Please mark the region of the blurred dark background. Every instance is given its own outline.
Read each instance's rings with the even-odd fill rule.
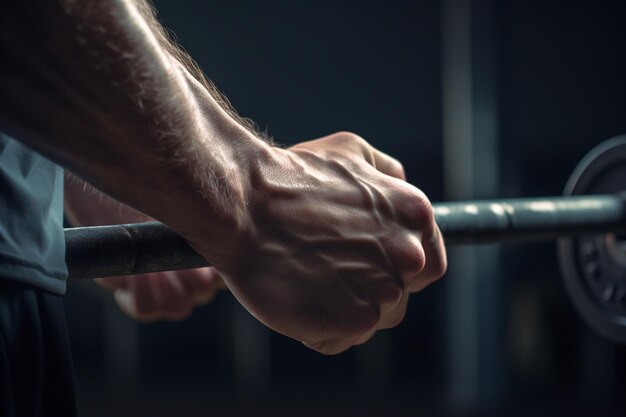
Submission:
[[[572,169],[585,152],[603,140],[626,131],[626,8],[621,1],[428,0],[412,1],[248,0],[156,1],[159,18],[243,115],[250,118],[284,145],[344,130],[354,131],[404,163],[410,181],[434,200],[560,194]],[[477,416],[488,415],[539,416],[626,416],[626,349],[601,339],[580,320],[566,297],[559,274],[554,243],[498,247],[459,248],[450,251],[450,271],[444,279],[413,298],[406,318],[398,328],[380,333],[367,344],[334,357],[324,357],[266,329],[247,314],[227,292],[180,323],[136,324],[118,312],[112,300],[91,283],[72,284],[65,299],[75,360],[80,410],[84,416],[326,415],[331,416]]]

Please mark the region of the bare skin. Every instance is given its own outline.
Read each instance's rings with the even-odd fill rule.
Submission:
[[[417,189],[405,182],[401,165],[354,134],[343,132],[285,149],[273,147],[247,128],[225,105],[207,83],[160,37],[158,28],[140,1],[108,0],[82,2],[58,1],[25,6],[0,3],[0,59],[16,65],[0,67],[0,127],[118,200],[171,226],[218,270],[227,286],[250,313],[274,330],[302,342],[321,353],[334,354],[367,340],[378,330],[396,326],[404,316],[410,292],[420,290],[444,274],[446,266],[445,250],[428,199]],[[34,34],[30,27],[41,28]]]
[[[135,320],[146,322],[161,320],[175,321],[184,319],[191,315],[196,307],[209,303],[225,285],[215,267],[178,271],[169,271],[138,275],[96,279],[95,282],[101,287],[113,293],[115,300],[122,311]],[[65,216],[73,226],[90,226],[141,222],[154,220],[142,213],[108,197],[76,177],[66,174],[65,187]]]

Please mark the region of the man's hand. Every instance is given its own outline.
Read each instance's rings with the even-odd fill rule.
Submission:
[[[214,268],[200,268],[198,269],[161,272],[147,274],[96,279],[97,284],[112,292],[119,307],[130,317],[140,321],[173,320],[180,320],[189,316],[195,307],[211,302],[217,292],[226,286]],[[141,222],[155,220],[140,212],[108,197],[79,179],[68,174],[65,183],[65,216],[76,226],[89,226]]]
[[[0,128],[119,201],[162,222],[181,235],[218,270],[228,286],[249,311],[268,326],[323,353],[337,353],[368,339],[376,330],[394,326],[403,319],[409,292],[421,289],[443,274],[446,264],[444,248],[429,203],[423,193],[403,181],[401,166],[353,134],[338,134],[286,150],[274,148],[264,141],[233,111],[181,50],[170,42],[145,1],[135,0],[84,2],[38,2],[36,7],[24,7],[21,2],[0,2],[0,61],[13,63],[0,67]]]
[[[286,150],[276,149],[272,157],[259,163],[251,179],[252,188],[249,194],[249,225],[233,253],[224,257],[217,267],[228,286],[242,304],[258,319],[273,329],[325,354],[334,354],[366,341],[378,330],[396,326],[404,317],[410,292],[419,291],[443,275],[446,268],[446,256],[440,232],[434,221],[431,204],[422,192],[405,182],[403,169],[400,163],[375,149],[355,134],[339,133],[317,140],[303,143]],[[191,240],[191,244],[202,254],[204,250],[202,242]]]
[[[96,282],[102,287],[112,292],[119,307],[129,316],[140,321],[171,320],[180,320],[189,316],[195,307],[210,302],[214,297],[217,291],[225,286],[215,268],[201,268],[199,269],[164,272],[141,275],[96,279]]]

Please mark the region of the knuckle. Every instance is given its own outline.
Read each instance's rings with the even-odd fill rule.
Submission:
[[[406,175],[405,170],[403,164],[399,161],[395,159],[391,159],[390,164],[391,171],[395,177],[400,178],[406,178]]]
[[[339,131],[341,132],[337,132],[334,136],[338,139],[345,142],[349,142],[357,144],[362,144],[367,142],[360,136],[352,132],[348,131]]]
[[[404,238],[400,238],[395,246],[395,252],[394,256],[395,260],[395,267],[404,288],[425,269],[427,260],[426,259],[424,250],[418,237],[413,234],[407,234]]]
[[[427,263],[426,269],[428,278],[433,282],[438,280],[446,273],[447,267],[447,256],[442,240],[441,233],[438,227],[435,227],[432,236],[430,237],[431,241],[427,243],[431,249]]]
[[[442,260],[438,262],[433,265],[432,270],[433,281],[436,281],[442,278],[445,274],[447,270],[447,261],[446,259],[442,259]]]
[[[341,131],[332,136],[342,144],[340,145],[348,145],[354,148],[360,150],[365,152],[363,153],[371,153],[370,147],[371,148],[370,144],[362,137],[352,132],[346,131]]]
[[[380,324],[379,329],[387,329],[395,327],[399,325],[403,321],[407,311],[408,301],[408,296],[392,311],[385,315]]]
[[[405,270],[409,277],[409,278],[413,278],[421,273],[424,269],[427,261],[425,255],[424,251],[420,243],[417,240],[414,245],[407,245],[405,250],[411,251],[407,253],[407,260],[405,266]]]
[[[414,193],[412,198],[406,200],[408,214],[413,218],[413,223],[422,228],[428,228],[434,224],[434,211],[432,205],[426,196],[422,193]]]
[[[406,183],[397,181],[395,184],[396,197],[392,199],[398,209],[397,213],[400,219],[404,221],[409,227],[419,229],[424,229],[428,230],[433,228],[435,223],[434,210],[432,205],[424,193],[412,186]]]

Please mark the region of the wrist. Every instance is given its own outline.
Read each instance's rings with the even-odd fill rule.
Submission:
[[[240,253],[253,229],[253,224],[249,207],[250,200],[255,198],[255,182],[261,167],[273,159],[276,149],[239,125],[233,125],[218,134],[212,132],[211,137],[199,141],[200,145],[188,159],[192,162],[185,167],[192,168],[180,176],[182,182],[195,191],[191,199],[185,201],[188,205],[187,214],[175,213],[172,220],[162,220],[188,240],[187,241],[213,265],[217,267],[231,265],[240,258]]]
[[[169,171],[158,177],[169,179],[164,182],[157,178],[152,179],[160,194],[152,208],[157,211],[146,212],[166,224],[187,239],[190,244],[212,264],[216,266],[237,255],[237,249],[250,228],[248,202],[254,186],[252,179],[257,166],[269,157],[273,148],[239,123],[235,116],[229,113],[207,86],[194,77],[181,65],[177,65],[176,79],[180,90],[187,93],[180,107],[186,110],[180,113],[183,117],[182,128],[177,135],[174,148],[159,150],[161,156],[156,159],[170,161],[166,164],[156,163]]]

